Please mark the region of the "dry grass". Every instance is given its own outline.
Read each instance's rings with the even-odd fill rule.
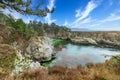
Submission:
[[[89,63],[87,64],[85,65],[87,66],[82,66],[80,65],[76,67],[72,68],[70,67],[66,67],[56,66],[49,68],[45,68],[34,70],[29,70],[29,69],[24,71],[24,72],[18,75],[16,75],[12,77],[6,74],[0,74],[0,78],[1,78],[0,80],[120,80],[120,74],[116,75],[118,74],[115,74],[115,72],[111,72],[106,66],[107,65],[103,64],[98,63],[98,64]]]

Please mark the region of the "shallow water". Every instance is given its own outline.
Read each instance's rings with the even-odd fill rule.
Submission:
[[[108,59],[111,57],[106,57],[106,59],[104,55],[116,55],[120,54],[120,50],[111,49],[107,48],[100,48],[92,46],[86,46],[78,45],[68,44],[67,43],[66,48],[63,48],[60,52],[59,50],[57,54],[57,58],[58,59],[54,60],[54,65],[61,66],[76,66],[80,64],[85,65],[85,64],[90,62],[95,63],[101,63],[106,62],[104,61]]]

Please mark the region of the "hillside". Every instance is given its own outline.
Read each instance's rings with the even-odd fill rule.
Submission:
[[[35,44],[38,49],[38,50],[44,48],[44,47],[39,46],[41,45],[41,41],[45,41],[46,42],[46,39],[45,39],[41,37],[33,37],[29,39],[31,40],[26,39],[23,37],[22,37],[21,33],[17,33],[17,31],[13,28],[5,26],[7,25],[0,24],[0,30],[1,28],[0,35],[0,73],[0,79],[3,80],[17,80],[21,79],[26,80],[26,79],[33,80],[62,80],[60,79],[67,80],[104,80],[117,79],[119,80],[119,73],[120,75],[119,68],[119,64],[120,66],[119,59],[120,59],[119,56],[112,56],[114,57],[110,59],[112,60],[107,61],[104,63],[90,63],[86,64],[86,66],[79,65],[75,67],[60,67],[62,66],[47,67],[49,68],[45,67],[41,66],[40,68],[38,65],[38,63],[34,63],[34,65],[37,65],[31,68],[27,68],[21,73],[13,76],[9,75],[15,68],[15,63],[17,66],[19,65],[14,62],[15,61],[18,53],[20,49],[23,52],[22,50],[27,50],[25,51],[29,54],[31,54],[36,50],[34,46]],[[77,33],[74,33],[75,36],[72,36],[77,39],[80,37],[97,38],[102,37],[113,40],[113,38],[114,38],[119,41],[119,38],[117,37],[119,33],[120,32],[81,32]],[[20,63],[18,63],[23,65],[24,62],[24,66],[28,66],[30,62],[29,63],[29,58],[27,59],[28,58],[23,59],[22,57],[22,62]],[[36,58],[33,59],[38,60],[46,60],[51,58],[49,57],[45,58],[44,56],[42,59],[42,55],[40,56],[39,57],[34,55],[35,56],[31,56]],[[12,45],[12,44],[16,45],[16,50]],[[14,31],[16,31],[14,35],[12,33],[12,35],[10,34]],[[31,52],[29,49],[29,47],[33,48]],[[113,64],[113,60],[116,60],[115,64],[114,62]],[[46,54],[50,52],[51,50],[46,53]],[[108,36],[103,36],[103,35],[107,35]],[[47,42],[49,42],[49,40],[47,39],[48,40]],[[48,47],[50,45],[46,46]],[[112,38],[111,36],[112,33]],[[26,54],[21,54],[24,55]],[[37,41],[37,45],[36,43]],[[47,43],[49,44],[51,43]],[[17,50],[18,48],[19,50]],[[102,70],[102,74],[101,72]],[[35,53],[36,55],[36,52]],[[19,62],[19,59],[18,60]],[[45,76],[47,77],[44,77]]]

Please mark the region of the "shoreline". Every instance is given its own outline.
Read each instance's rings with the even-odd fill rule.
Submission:
[[[63,37],[65,38],[61,37],[58,37],[60,38],[56,38],[59,39],[64,40],[73,44],[78,45],[92,46],[94,46],[102,48],[107,48],[120,49],[120,42],[114,42],[107,40],[103,39],[97,40],[95,40],[91,38],[81,38],[77,39],[75,38],[71,38],[65,37],[67,38]]]

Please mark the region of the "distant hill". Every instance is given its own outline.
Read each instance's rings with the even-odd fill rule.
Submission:
[[[85,28],[71,28],[71,31],[86,31],[84,32],[89,31],[93,31]]]

